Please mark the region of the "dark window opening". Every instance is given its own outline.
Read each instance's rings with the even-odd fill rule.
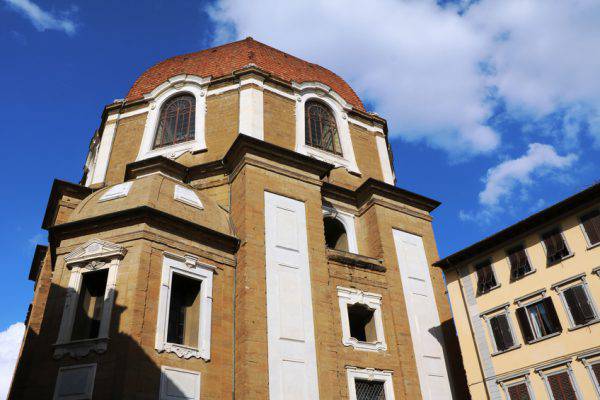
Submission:
[[[161,109],[154,142],[153,148],[158,148],[183,142],[193,140],[195,135],[195,97],[192,95],[181,95],[173,98],[167,101]]]
[[[490,261],[485,261],[475,266],[476,271],[478,280],[478,293],[485,293],[489,291],[497,286],[497,284]]]
[[[508,255],[511,268],[511,275],[513,279],[518,279],[522,277],[531,271],[531,267],[525,250],[523,246],[519,246],[510,250]]]
[[[548,383],[550,387],[554,400],[573,400],[578,399],[568,373],[567,371],[548,376]]]
[[[559,261],[570,254],[562,235],[559,230],[554,230],[550,232],[545,234],[542,238],[546,248],[547,259],[548,263],[553,263]]]
[[[356,303],[347,306],[350,329],[350,335],[357,340],[363,342],[377,342],[374,313],[376,311],[364,304]]]
[[[596,318],[596,314],[585,289],[583,285],[577,285],[564,290],[563,294],[572,318],[575,326],[586,324]]]
[[[108,275],[108,268],[98,271],[83,273],[82,276],[80,293],[78,299],[71,339],[74,340],[93,339],[98,337],[102,317],[106,287]]]
[[[325,240],[328,248],[344,251],[348,251],[348,240],[346,231],[344,225],[338,220],[334,218],[330,217],[325,217],[324,220]]]
[[[581,220],[588,239],[590,245],[594,245],[600,243],[600,210],[595,210],[583,216],[582,216]]]
[[[331,110],[326,106],[320,102],[316,101],[307,101],[305,107],[305,141],[307,145],[321,149],[335,154],[341,156],[342,152],[335,118]]]
[[[527,386],[527,384],[523,382],[509,387],[508,392],[510,400],[531,400]]]
[[[167,341],[170,343],[180,344],[188,347],[197,348],[198,344],[200,313],[200,293],[201,281],[193,279],[177,274],[173,274],[172,278],[169,311]]]
[[[510,327],[508,319],[506,314],[501,314],[490,318],[490,324],[496,345],[497,351],[503,351],[508,349],[514,346],[513,336],[512,336]]]
[[[384,382],[380,381],[373,381],[358,379],[355,380],[356,396],[357,400],[385,400]]]
[[[526,342],[530,342],[558,332],[563,331],[551,298],[547,297],[540,301],[517,309],[516,314]]]

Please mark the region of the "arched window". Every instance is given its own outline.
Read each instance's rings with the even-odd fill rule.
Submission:
[[[153,147],[154,149],[183,142],[189,141],[194,139],[195,131],[195,96],[188,94],[177,96],[165,102],[161,109],[155,138]]]
[[[325,217],[324,222],[325,238],[327,247],[333,249],[344,251],[349,251],[348,243],[348,239],[346,231],[344,225],[338,219],[331,217]]]
[[[335,118],[332,111],[322,103],[318,101],[307,101],[305,105],[305,136],[306,144],[341,156],[342,152]]]

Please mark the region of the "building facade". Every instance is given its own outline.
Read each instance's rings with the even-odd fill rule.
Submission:
[[[334,73],[250,39],[162,61],[142,74],[124,99],[104,107],[100,127],[92,139],[82,181],[78,184],[55,180],[42,226],[49,231],[49,246],[37,246],[29,278],[35,282],[35,296],[28,316],[26,333],[9,399],[386,399],[440,399],[465,398],[466,386],[441,272],[430,264],[438,258],[430,214],[440,203],[394,186],[395,178],[385,120],[367,111],[353,90]]]
[[[600,183],[583,191],[436,263],[444,271],[471,395],[473,399],[540,400],[583,400],[600,399],[600,261]]]

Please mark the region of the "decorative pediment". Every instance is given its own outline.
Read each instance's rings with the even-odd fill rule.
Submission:
[[[128,252],[123,246],[98,239],[92,239],[83,245],[78,247],[72,252],[65,256],[65,261],[67,265],[84,262],[97,259],[114,258],[114,257],[121,258]]]

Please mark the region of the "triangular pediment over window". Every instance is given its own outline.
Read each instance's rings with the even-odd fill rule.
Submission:
[[[78,247],[69,254],[65,256],[65,263],[68,265],[96,259],[117,257],[121,258],[126,254],[127,250],[121,245],[98,239],[93,239]]]

